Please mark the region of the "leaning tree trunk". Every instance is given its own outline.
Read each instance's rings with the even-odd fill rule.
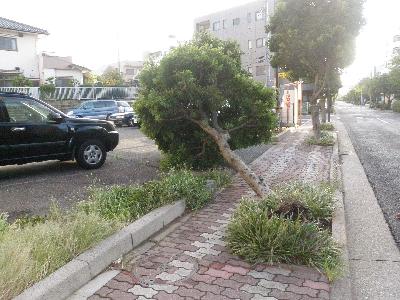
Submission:
[[[321,117],[321,121],[322,123],[326,123],[326,101],[325,99],[321,99],[319,105],[320,103]]]
[[[317,102],[317,98],[313,98],[310,100],[311,108],[311,112],[313,129],[314,135],[317,140],[320,140],[321,134],[320,126],[319,111],[319,106]]]
[[[191,120],[200,126],[205,132],[211,136],[218,146],[221,153],[226,162],[236,171],[240,174],[240,175],[245,181],[261,199],[269,189],[267,184],[263,184],[250,168],[245,164],[237,154],[232,151],[228,142],[229,140],[229,134],[221,132],[210,126],[207,121]]]

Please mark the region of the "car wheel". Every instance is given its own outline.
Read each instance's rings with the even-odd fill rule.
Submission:
[[[115,126],[119,128],[122,127],[122,123],[115,123]]]
[[[80,166],[85,169],[97,169],[101,167],[104,163],[106,159],[107,154],[106,150],[104,146],[100,141],[96,140],[89,140],[89,141],[82,143],[78,148],[75,155],[75,159]]]

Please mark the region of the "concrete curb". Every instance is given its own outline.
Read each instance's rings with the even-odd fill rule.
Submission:
[[[336,142],[334,146],[331,160],[330,177],[330,182],[338,184],[338,189],[335,194],[336,202],[336,209],[332,221],[332,235],[335,241],[341,246],[342,250],[343,273],[341,278],[333,283],[331,286],[330,300],[347,300],[351,299],[351,284],[349,268],[349,258],[347,244],[346,223],[344,207],[344,202],[342,177],[340,165],[339,146],[340,141],[336,133]]]
[[[184,201],[178,201],[176,203],[162,207],[153,211],[109,237],[91,249],[83,253],[50,275],[26,290],[15,298],[17,300],[42,300],[65,299],[106,269],[112,262],[118,259],[133,249],[184,213],[186,206]]]

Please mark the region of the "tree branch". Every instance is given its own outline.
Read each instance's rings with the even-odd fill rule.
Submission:
[[[249,121],[233,128],[229,129],[228,132],[230,133],[234,132],[243,128],[253,128],[257,126],[254,124],[248,124],[250,123]]]

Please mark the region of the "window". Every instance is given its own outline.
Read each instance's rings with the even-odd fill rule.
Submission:
[[[395,37],[394,35],[393,42],[399,42],[400,40],[400,35],[396,35]]]
[[[196,24],[196,28],[198,32],[200,32],[208,30],[210,27],[210,22],[209,20],[207,21],[201,22]]]
[[[214,22],[213,25],[213,31],[216,31],[220,30],[220,21],[216,21],[218,22]]]
[[[263,40],[264,39],[260,38],[256,40],[256,47],[259,48],[263,47]]]
[[[24,99],[13,98],[7,99],[4,102],[5,107],[8,114],[8,122],[13,123],[47,123],[50,119],[54,112],[45,106],[40,103],[30,99]]]
[[[233,26],[238,26],[240,23],[240,18],[237,18],[233,19]]]
[[[248,13],[247,16],[247,22],[250,23],[251,23],[252,18],[252,14],[250,13]]]
[[[223,20],[223,29],[226,29],[227,27],[227,20],[225,20],[227,19]]]
[[[15,51],[17,51],[17,42],[16,38],[4,37],[0,36],[0,50]]]
[[[256,76],[259,76],[266,75],[266,67],[265,65],[263,66],[256,66]]]
[[[255,19],[256,21],[263,20],[264,18],[264,10],[262,9],[258,11],[255,13]]]
[[[248,40],[248,49],[252,49],[252,41],[250,40]]]

